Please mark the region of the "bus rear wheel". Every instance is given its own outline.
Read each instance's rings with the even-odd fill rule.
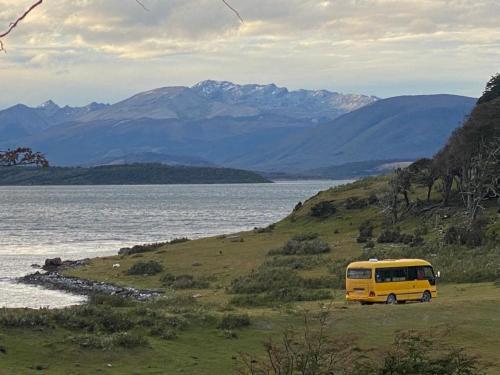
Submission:
[[[393,294],[391,294],[387,297],[386,304],[395,304],[397,303],[397,299],[395,295]]]
[[[430,292],[429,291],[425,291],[422,296],[421,302],[430,302],[432,297]]]

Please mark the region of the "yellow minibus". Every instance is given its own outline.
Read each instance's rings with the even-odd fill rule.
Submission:
[[[380,302],[389,304],[402,303],[409,301],[413,301],[430,302],[432,298],[437,297],[436,278],[432,265],[427,261],[419,259],[379,260],[373,258],[368,261],[360,261],[349,264],[346,271],[346,299],[349,301],[356,301],[362,304],[369,304]]]

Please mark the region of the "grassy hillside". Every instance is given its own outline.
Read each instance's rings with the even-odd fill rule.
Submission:
[[[0,311],[0,344],[7,352],[0,355],[1,374],[34,373],[67,374],[144,374],[185,373],[194,374],[233,373],[239,363],[239,351],[263,356],[263,342],[271,337],[278,341],[282,332],[289,327],[301,330],[305,310],[314,313],[328,309],[333,314],[327,330],[332,337],[348,336],[356,339],[365,353],[377,363],[398,331],[414,329],[447,343],[458,344],[490,365],[489,374],[500,374],[500,362],[497,355],[500,339],[497,331],[500,321],[496,307],[500,302],[498,267],[500,263],[498,206],[492,201],[485,212],[484,243],[476,247],[447,245],[445,239],[448,229],[463,220],[463,211],[455,201],[449,207],[435,206],[440,194],[433,191],[431,201],[414,214],[403,217],[399,225],[399,237],[407,243],[381,243],[377,241],[384,230],[386,220],[374,198],[387,186],[387,178],[377,177],[324,191],[300,205],[285,219],[267,228],[257,228],[251,231],[193,241],[175,241],[162,247],[145,248],[140,253],[93,259],[88,266],[67,271],[67,275],[144,288],[163,288],[167,295],[158,301],[145,303],[129,302],[109,297],[94,298],[89,305],[54,312]],[[345,265],[350,259],[374,257],[419,257],[428,258],[443,275],[439,283],[439,298],[427,304],[361,306],[345,303],[343,285]],[[359,243],[360,228],[368,219],[373,227],[370,241]],[[410,196],[413,200],[426,198],[426,189],[414,188]],[[139,264],[145,266],[137,275],[130,274]],[[127,337],[119,336],[122,331],[128,332]],[[162,265],[155,271],[151,264]],[[118,262],[121,268],[112,268]]]
[[[0,169],[0,185],[131,185],[154,184],[202,184],[225,183],[262,183],[270,181],[253,172],[226,168],[204,167],[170,166],[155,163],[145,164],[113,165],[89,168],[71,167],[30,168],[22,167]]]

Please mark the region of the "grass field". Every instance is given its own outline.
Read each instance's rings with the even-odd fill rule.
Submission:
[[[367,199],[382,188],[387,181],[383,178],[372,178],[320,193],[306,202],[288,217],[272,227],[234,234],[169,245],[141,254],[93,259],[88,266],[66,271],[67,275],[142,288],[165,288],[167,303],[149,306],[157,313],[183,316],[189,321],[174,340],[165,340],[149,335],[146,326],[137,325],[134,330],[147,336],[147,344],[132,348],[92,349],[83,347],[71,339],[82,332],[59,325],[37,329],[0,327],[0,347],[7,351],[0,355],[0,375],[45,373],[50,374],[232,374],[238,364],[238,352],[245,352],[262,355],[264,342],[270,338],[277,340],[286,328],[302,329],[304,312],[331,311],[329,330],[332,336],[348,336],[356,339],[375,362],[390,345],[398,331],[418,330],[443,342],[466,348],[469,353],[479,355],[490,367],[489,374],[500,374],[500,313],[500,288],[493,278],[500,265],[498,247],[489,245],[483,249],[472,249],[444,245],[442,239],[445,228],[462,216],[453,208],[420,217],[410,216],[399,224],[401,232],[412,233],[418,228],[426,228],[422,235],[430,249],[391,243],[376,243],[374,249],[368,249],[356,241],[359,224],[371,220],[374,240],[382,230],[383,217],[378,208],[372,204],[362,208],[348,208],[347,201],[352,198]],[[269,297],[264,290],[248,295],[248,302],[267,295],[264,304],[234,304],[234,280],[246,275],[251,275],[263,269],[277,272],[278,268],[262,265],[271,261],[288,261],[290,256],[268,254],[269,250],[281,248],[291,237],[313,232],[331,248],[327,253],[294,256],[303,267],[284,267],[287,273],[295,274],[309,284],[320,281],[329,283],[343,277],[344,268],[333,267],[339,260],[374,254],[397,254],[402,250],[409,254],[427,254],[445,277],[439,286],[439,297],[428,304],[414,303],[393,306],[387,305],[363,306],[345,303],[343,290],[339,287],[328,287],[322,284],[316,289],[300,289],[306,295],[321,290],[329,292],[331,297],[300,302],[292,300]],[[205,283],[202,289],[170,289],[162,281],[167,273],[175,276],[188,275]],[[248,314],[251,326],[225,331],[217,328],[217,321],[227,314]],[[127,271],[134,263],[153,260],[161,264],[164,270],[155,275],[130,276]],[[311,209],[324,200],[336,206],[336,212],[325,218],[311,217]],[[463,271],[463,281],[483,281],[474,283],[446,283],[446,275]],[[498,229],[496,207],[486,212],[492,219],[487,230],[491,233]],[[187,306],[170,304],[168,298],[190,300]],[[481,270],[493,270],[487,283],[480,279]],[[112,310],[130,314],[133,308],[114,306]],[[425,192],[416,189],[412,198],[423,196]],[[118,262],[121,268],[112,268]]]

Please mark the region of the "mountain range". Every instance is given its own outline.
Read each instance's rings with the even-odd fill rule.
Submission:
[[[318,173],[333,166],[354,162],[408,160],[432,155],[469,113],[476,100],[472,98],[449,95],[409,96],[385,99],[364,95],[347,95],[325,90],[290,90],[273,85],[238,85],[230,82],[204,81],[190,87],[164,87],[140,93],[114,104],[92,103],[83,107],[61,107],[50,100],[35,108],[20,104],[0,111],[0,148],[27,146],[45,153],[52,164],[61,166],[118,164],[139,162],[193,165],[217,165],[273,172],[304,173],[313,170]]]

